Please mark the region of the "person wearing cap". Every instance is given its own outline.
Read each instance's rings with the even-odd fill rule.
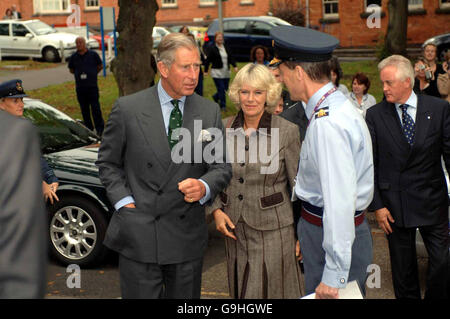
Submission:
[[[2,83],[0,86],[0,109],[5,111],[14,116],[21,117],[23,116],[24,108],[23,97],[27,96],[23,89],[22,81],[18,79]],[[58,185],[58,180],[53,171],[48,165],[45,159],[41,156],[41,172],[43,177],[42,186],[44,197],[46,201],[49,200],[51,204],[59,200],[56,194],[56,192]]]
[[[102,70],[103,64],[98,54],[95,51],[87,49],[85,37],[78,37],[76,41],[77,52],[73,53],[69,60],[68,65],[70,72],[74,74],[75,78],[77,98],[81,109],[84,124],[88,129],[93,130],[95,128],[97,135],[102,136],[104,128],[104,121],[102,115],[99,99],[99,91],[97,81],[97,74]]]
[[[25,95],[20,81],[14,80],[0,84],[0,147],[1,151],[0,162],[0,280],[0,299],[44,298],[46,285],[47,241],[46,236],[47,218],[41,191],[41,175],[39,171],[39,160],[40,154],[38,133],[29,121],[12,114],[21,110],[21,98]]]
[[[374,177],[371,139],[366,123],[345,95],[336,88],[330,80],[330,59],[339,42],[336,38],[327,34],[306,28],[291,26],[279,26],[271,30],[276,57],[280,60],[279,65],[281,77],[293,98],[306,102],[306,112],[308,123],[305,139],[302,145],[294,193],[302,202],[301,217],[298,226],[298,233],[301,252],[303,256],[306,294],[315,293],[316,298],[339,298],[339,288],[345,288],[348,282],[356,280],[364,294],[367,267],[372,262],[372,242],[371,233],[363,211],[371,204],[374,188]]]

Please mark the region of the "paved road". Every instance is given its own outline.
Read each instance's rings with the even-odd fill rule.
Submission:
[[[69,289],[66,284],[67,280],[72,273],[67,273],[65,268],[53,262],[49,264],[47,281],[48,281],[47,293],[46,298],[104,298],[113,299],[120,298],[120,291],[119,278],[117,266],[117,258],[113,255],[107,263],[96,269],[81,269],[81,287]],[[211,226],[210,231],[210,239],[204,263],[202,286],[202,299],[225,299],[230,298],[228,294],[224,242],[223,239]],[[374,247],[374,257],[373,262],[380,267],[380,284],[379,288],[375,288],[367,289],[367,299],[394,299],[392,284],[389,257],[386,238],[380,229],[371,223]],[[418,258],[421,283],[423,288],[426,269],[426,265],[427,259],[423,258]]]

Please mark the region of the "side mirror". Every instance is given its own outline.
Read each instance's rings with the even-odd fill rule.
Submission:
[[[24,36],[29,39],[35,38],[33,37],[35,36],[30,33],[28,33]]]

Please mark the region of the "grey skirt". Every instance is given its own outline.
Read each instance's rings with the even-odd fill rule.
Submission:
[[[237,299],[296,299],[304,295],[304,281],[295,254],[295,246],[296,242],[293,225],[288,226],[280,229],[265,231],[256,230],[250,227],[241,220],[236,226],[234,232],[237,240],[226,237],[226,248],[229,288],[230,296]]]

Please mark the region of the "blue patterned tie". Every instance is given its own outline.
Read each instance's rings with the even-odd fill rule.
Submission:
[[[411,116],[407,113],[407,109],[409,105],[405,104],[403,104],[398,107],[400,107],[402,111],[402,115],[403,131],[408,142],[411,146],[412,146],[414,142],[415,130],[415,125],[414,121]]]

